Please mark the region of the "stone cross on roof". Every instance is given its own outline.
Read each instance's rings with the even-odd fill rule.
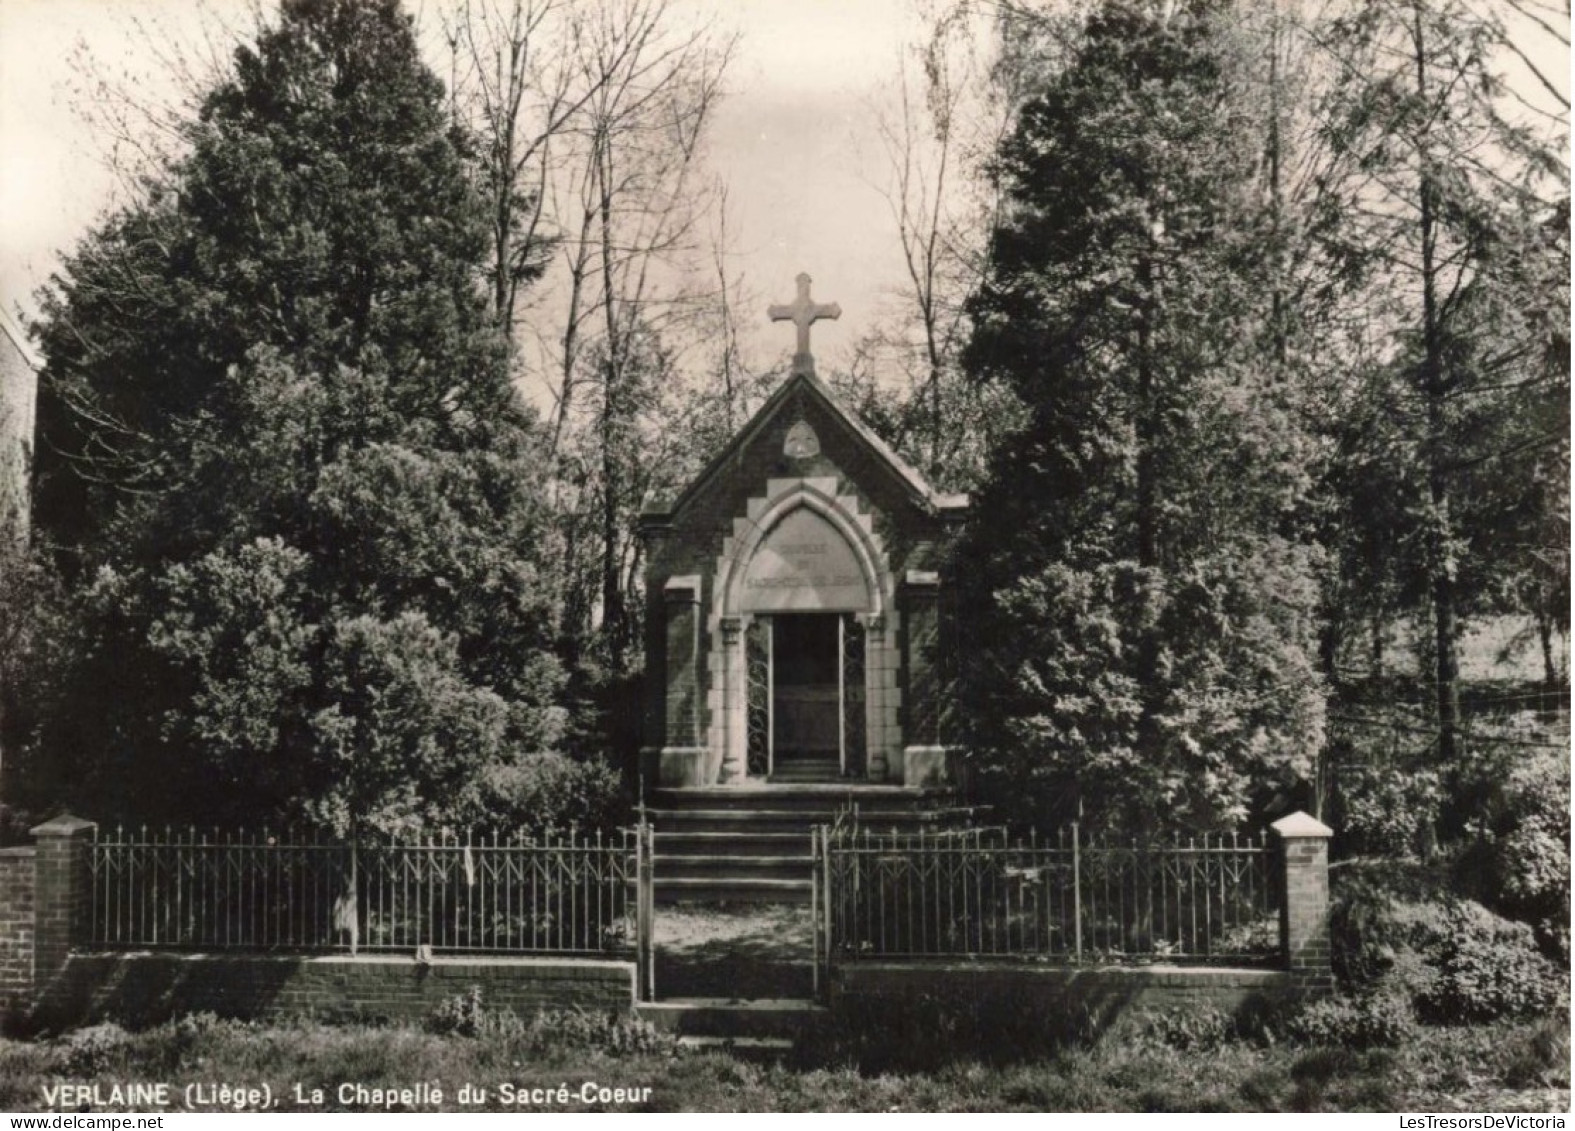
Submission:
[[[817,304],[812,301],[810,295],[811,277],[806,273],[800,273],[797,277],[797,295],[793,303],[772,305],[767,312],[772,321],[793,321],[797,329],[796,349],[792,364],[792,373],[814,375],[814,364],[809,345],[810,326],[816,321],[823,318],[835,320],[840,318],[841,310],[837,303]]]

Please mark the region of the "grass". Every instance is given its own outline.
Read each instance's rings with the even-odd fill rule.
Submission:
[[[333,1027],[306,1022],[266,1027],[197,1017],[130,1034],[114,1026],[98,1026],[53,1038],[0,1041],[0,1110],[39,1110],[46,1084],[168,1081],[177,1093],[193,1080],[270,1085],[283,1111],[300,1110],[291,1102],[294,1086],[325,1091],[324,1110],[357,1110],[335,1096],[342,1081],[391,1088],[435,1081],[443,1090],[442,1110],[542,1110],[503,1103],[499,1085],[578,1090],[586,1080],[610,1087],[651,1087],[648,1103],[569,1103],[569,1110],[865,1111],[1131,1110],[1306,1111],[1560,1111],[1569,1109],[1569,1018],[1426,1030],[1403,1047],[1365,1051],[1233,1041],[1185,1050],[1139,1035],[1022,1058],[996,1057],[992,1064],[960,1056],[928,1071],[872,1071],[839,1056],[793,1063],[762,1063],[724,1051],[687,1052],[643,1024],[561,1015],[465,1037],[405,1028]],[[461,1108],[455,1094],[463,1082],[488,1089],[488,1103]]]

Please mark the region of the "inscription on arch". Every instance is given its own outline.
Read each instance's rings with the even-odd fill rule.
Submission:
[[[788,513],[762,540],[748,566],[742,583],[741,612],[867,611],[872,605],[867,582],[851,546],[832,524],[812,509],[801,507]]]

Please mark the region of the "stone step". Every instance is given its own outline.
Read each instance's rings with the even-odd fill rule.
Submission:
[[[661,903],[689,902],[758,903],[808,903],[812,894],[812,884],[807,863],[802,872],[802,878],[775,878],[723,875],[707,877],[664,876],[659,868],[654,881],[654,898]]]
[[[955,812],[956,796],[949,791],[875,785],[852,787],[845,783],[803,783],[659,789],[650,793],[650,806],[661,812],[726,809],[732,811],[810,811],[830,817],[839,811],[856,807],[861,815],[867,812]]]
[[[784,810],[760,810],[742,811],[725,809],[697,810],[651,811],[649,815],[659,835],[663,832],[683,833],[706,832],[731,834],[735,836],[771,833],[802,835],[807,838],[813,826],[822,822],[802,811]]]
[[[810,852],[810,838],[807,831],[775,832],[752,831],[747,837],[734,832],[697,831],[667,832],[658,827],[654,839],[657,861],[662,862],[674,857],[728,855],[733,856],[808,856]]]
[[[729,877],[798,878],[807,875],[814,861],[809,853],[787,856],[729,855],[673,855],[663,856],[659,849],[655,861],[657,882],[679,878],[700,878],[715,879],[720,874]]]
[[[779,761],[773,768],[769,779],[772,784],[783,783],[839,783],[844,777],[841,765],[836,759],[795,759]]]
[[[655,827],[655,896],[659,902],[807,902],[811,896],[812,830],[856,806],[859,825],[872,831],[913,833],[955,822],[961,811],[952,807],[956,795],[944,790],[916,790],[899,786],[830,784],[748,785],[656,790],[646,814]]]
[[[672,999],[636,1005],[636,1014],[659,1029],[682,1036],[727,1040],[790,1040],[816,1032],[830,1020],[829,1010],[815,1002],[797,999],[775,999],[741,1000],[697,997]]]
[[[752,835],[760,833],[797,834],[808,837],[814,826],[831,823],[830,815],[819,816],[805,811],[783,810],[715,810],[647,811],[659,836],[664,832],[684,834],[707,832],[737,835]],[[861,814],[859,826],[872,832],[913,831],[939,825],[941,819],[935,814],[896,811]]]

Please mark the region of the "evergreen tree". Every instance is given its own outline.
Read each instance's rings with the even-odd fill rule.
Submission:
[[[539,428],[508,377],[505,346],[481,286],[489,243],[469,141],[450,126],[442,85],[420,62],[411,24],[394,0],[286,0],[278,24],[236,53],[233,74],[209,94],[189,131],[189,153],[150,186],[146,200],[107,221],[68,261],[45,305],[39,521],[58,543],[76,584],[81,638],[48,749],[62,795],[94,814],[238,819],[291,815],[343,830],[356,822],[388,828],[481,816],[480,772],[554,746],[561,728],[549,580],[542,577]]]
[[[1261,121],[1243,77],[1254,45],[1214,2],[1170,5],[1114,0],[1088,16],[1074,50],[1025,104],[995,163],[1007,206],[993,238],[990,276],[971,306],[975,329],[965,360],[977,378],[1004,381],[1028,409],[1029,423],[996,456],[961,557],[963,652],[971,661],[959,687],[967,736],[986,782],[1031,820],[1073,816],[1127,828],[1230,826],[1303,778],[1323,737],[1322,690],[1314,662],[1315,554],[1298,540],[1306,443],[1290,409],[1290,393],[1253,351],[1270,313],[1268,217],[1256,186]]]

